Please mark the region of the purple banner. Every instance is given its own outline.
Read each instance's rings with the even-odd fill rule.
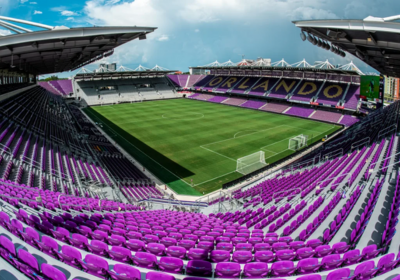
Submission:
[[[272,72],[267,70],[262,70],[261,73],[262,76],[269,76],[267,77],[272,76]]]
[[[328,74],[327,79],[327,80],[334,81],[339,81],[339,75],[333,74]]]
[[[326,79],[326,74],[324,73],[315,73],[315,79]]]

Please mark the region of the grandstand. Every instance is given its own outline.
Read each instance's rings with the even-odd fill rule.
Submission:
[[[197,76],[172,75],[170,71],[129,71],[122,73],[79,74],[72,80],[36,84],[36,76],[54,71],[67,71],[99,59],[123,42],[144,37],[155,28],[127,27],[99,27],[78,29],[60,29],[23,21],[45,30],[20,34],[0,37],[6,51],[0,51],[2,72],[0,90],[0,248],[1,278],[8,279],[72,280],[76,279],[155,280],[246,279],[325,280],[350,279],[400,279],[400,266],[398,229],[400,179],[399,168],[399,101],[377,109],[365,115],[358,110],[359,75],[346,70],[343,75],[352,78],[336,82],[328,71],[315,71],[322,79],[279,77],[250,77],[238,74],[216,74]],[[132,129],[147,131],[146,138],[155,131],[144,116],[154,115],[163,106],[182,109],[170,112],[167,122],[157,119],[155,127],[162,132],[168,123],[180,133],[185,125],[181,112],[186,111],[186,129],[198,123],[208,128],[180,142],[175,140],[173,150],[196,141],[216,122],[218,131],[241,126],[238,117],[247,125],[261,126],[257,118],[303,126],[310,123],[314,128],[342,124],[345,128],[310,149],[303,150],[273,166],[267,166],[225,184],[224,189],[193,199],[189,195],[180,200],[169,197],[170,191],[155,174],[158,165],[149,172],[142,168],[140,158],[133,158],[123,143],[112,138],[123,129],[115,118],[115,114],[123,115],[125,109],[146,120],[141,127],[136,125]],[[341,36],[336,24],[329,21],[295,22],[314,41],[315,33],[328,35],[314,44],[332,48],[335,53],[343,56],[344,51],[353,52],[353,43],[366,61],[375,67],[375,59],[365,59],[366,45],[350,37],[367,36],[365,30],[352,29],[347,36]],[[56,64],[53,57],[43,56],[39,50],[50,42],[56,47],[93,43],[93,49],[78,55],[72,61],[61,55]],[[366,24],[381,48],[387,50],[379,41],[384,38],[399,43],[398,37],[383,34],[382,27],[399,30],[400,24],[386,19],[369,18],[356,23]],[[10,48],[17,52],[27,52],[31,58],[33,72],[13,71],[9,68]],[[381,73],[396,74],[398,69],[389,62],[378,64]],[[200,107],[212,116],[209,121],[194,116]],[[246,60],[233,68],[248,67],[251,62]],[[263,138],[288,137],[276,132]],[[199,162],[193,160],[190,164],[194,171]],[[16,24],[21,20],[0,17]],[[225,144],[220,147],[234,150],[233,145]],[[236,150],[243,151],[248,145],[239,145]],[[325,30],[329,24],[335,25],[335,30]],[[94,111],[101,111],[102,115],[96,119]],[[24,43],[36,48],[17,47]],[[162,141],[169,140],[171,136],[165,133]],[[189,98],[181,99],[183,89]],[[126,102],[120,96],[128,96],[132,99]],[[164,157],[171,165],[175,159]],[[397,50],[392,46],[387,52],[393,53]],[[342,39],[348,40],[345,44],[336,43]],[[215,170],[223,166],[216,161]],[[342,48],[326,43],[333,41]],[[254,153],[246,152],[242,159]],[[103,104],[130,103],[107,106]],[[102,79],[108,75],[116,79]],[[116,123],[111,129],[106,124]],[[99,32],[107,35],[98,38]],[[116,34],[125,40],[115,39]],[[291,139],[303,134],[298,132]]]

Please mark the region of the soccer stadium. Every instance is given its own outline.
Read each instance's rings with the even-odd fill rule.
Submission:
[[[400,16],[372,17],[356,20],[342,19],[300,20],[291,22],[291,27],[300,34],[299,43],[312,49],[330,51],[329,58],[311,64],[304,59],[294,63],[263,58],[243,58],[238,62],[214,62],[201,66],[187,65],[187,73],[158,66],[131,68],[107,62],[126,46],[136,51],[144,40],[157,43],[151,36],[158,32],[157,27],[125,25],[106,26],[90,25],[69,19],[72,27],[51,25],[13,17],[0,16],[0,27],[7,31],[0,36],[0,279],[88,280],[93,279],[138,280],[272,279],[277,280],[383,280],[400,279],[400,239],[398,235],[400,207],[399,133],[400,109]],[[331,57],[345,58],[355,57],[364,67],[352,62],[341,64],[328,62]],[[78,12],[62,11],[63,16],[79,16]],[[64,80],[53,75],[72,74]],[[112,0],[105,5],[125,5]],[[169,40],[165,34],[158,42]]]

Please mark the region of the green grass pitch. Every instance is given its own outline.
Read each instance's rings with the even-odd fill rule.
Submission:
[[[103,130],[147,169],[164,182],[178,194],[193,195],[197,196],[217,190],[224,184],[242,176],[236,169],[237,159],[262,150],[265,154],[266,162],[270,164],[293,153],[288,147],[289,139],[300,134],[309,135],[309,143],[319,141],[326,135],[338,130],[340,126],[326,123],[248,109],[186,99],[174,99],[137,103],[128,103],[117,105],[91,107],[84,110],[90,118],[103,125]]]

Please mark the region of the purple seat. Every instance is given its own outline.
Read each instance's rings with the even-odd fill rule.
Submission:
[[[134,264],[140,267],[151,269],[155,268],[157,263],[157,259],[155,255],[149,253],[141,252],[136,252],[134,257],[133,258]]]
[[[153,254],[157,256],[161,256],[164,255],[165,247],[163,244],[157,243],[148,243],[146,249],[146,251]]]
[[[310,247],[314,249],[321,245],[322,245],[322,241],[318,239],[310,239],[312,240],[308,240],[306,245],[308,246],[306,247]]]
[[[222,242],[223,243],[230,243],[231,239],[228,237],[219,236],[221,237],[217,237],[216,240],[216,244],[218,244]]]
[[[255,245],[263,242],[263,239],[259,237],[251,237],[248,242],[254,246]]]
[[[16,268],[32,279],[35,279],[35,275],[39,275],[40,271],[38,262],[35,257],[25,250],[19,248],[18,253],[18,259],[14,259],[14,262],[16,266]]]
[[[125,234],[125,235],[127,239],[132,239],[141,240],[143,236],[142,235],[142,234],[138,232],[131,231]]]
[[[235,250],[238,251],[247,251],[251,252],[253,249],[253,248],[252,244],[248,243],[239,243],[235,246]]]
[[[127,246],[125,245],[126,241],[126,238],[120,235],[115,234],[111,234],[111,236],[107,238],[107,241],[109,245],[114,246]]]
[[[256,278],[265,278],[268,274],[269,270],[268,269],[268,264],[263,262],[256,262],[254,263],[249,263],[245,264],[243,271],[243,275],[247,278],[251,278],[249,279]]]
[[[271,246],[267,243],[259,243],[254,245],[254,250],[255,252],[260,251],[267,251],[271,250]]]
[[[88,244],[88,239],[84,236],[80,234],[76,233],[74,233],[71,238],[68,238],[69,243],[75,247],[79,249],[86,250],[89,243]]]
[[[80,261],[83,270],[88,273],[103,279],[107,279],[109,266],[107,261],[104,259],[95,255],[91,255],[89,254],[85,256],[85,259]]]
[[[93,231],[91,235],[94,240],[98,240],[104,242],[108,239],[108,233],[107,233],[104,231],[96,229],[97,230]]]
[[[236,263],[224,262],[226,263],[219,263],[216,265],[215,272],[215,277],[232,278],[239,278],[241,271],[241,269],[240,264]]]
[[[178,246],[185,248],[186,250],[190,250],[190,249],[195,247],[196,243],[196,242],[192,240],[188,240],[184,239],[184,240],[179,241]]]
[[[125,248],[121,246],[113,246],[112,248],[108,253],[111,259],[117,261],[125,263],[131,263],[132,261],[132,255],[130,250]]]
[[[231,240],[233,245],[235,246],[240,243],[246,243],[247,241],[248,240],[242,237],[234,237],[236,238],[232,238],[232,240]]]
[[[302,241],[293,241],[295,242],[290,242],[289,245],[291,249],[296,250],[301,249],[299,248],[304,248],[306,246],[304,242]]]
[[[315,255],[315,251],[310,247],[304,247],[306,248],[301,248],[296,251],[296,259],[299,260],[313,257]]]
[[[362,251],[361,255],[363,260],[368,260],[377,257],[381,251],[381,249],[377,249],[377,245],[375,244],[371,244],[373,245],[366,246]]]
[[[291,261],[295,259],[296,255],[295,251],[290,249],[285,249],[287,250],[280,250],[275,253],[276,259],[278,261]]]
[[[235,251],[232,256],[232,261],[238,263],[242,264],[244,263],[248,263],[252,261],[253,256],[251,252],[249,251]]]
[[[374,261],[370,260],[372,261],[367,261],[360,264],[356,267],[354,273],[352,277],[349,277],[352,279],[367,280],[375,276],[375,274],[379,271],[375,269],[375,265]]]
[[[78,233],[79,232],[82,235],[88,238],[90,237],[91,238],[92,229],[86,226],[82,225],[80,227],[76,229]]]
[[[80,251],[72,247],[65,245],[63,246],[62,247],[61,252],[57,252],[57,254],[60,260],[68,265],[70,265],[78,269],[80,269],[80,262],[82,258]]]
[[[297,269],[296,273],[299,274],[306,274],[315,273],[319,270],[321,266],[319,263],[317,258],[307,258],[299,261],[297,265]]]
[[[157,235],[147,234],[141,239],[147,244],[148,243],[158,243],[159,241],[159,237]]]
[[[332,250],[330,246],[328,245],[322,245],[315,248],[315,254],[316,252],[315,257],[316,257],[320,258],[328,255],[332,253]]]
[[[136,239],[129,239],[125,244],[127,248],[131,250],[132,251],[138,252],[143,251],[143,250],[145,247],[145,243],[143,241]]]
[[[296,278],[296,280],[319,280],[323,279],[320,277],[322,276],[318,274],[314,274],[312,275],[308,275]]]
[[[271,267],[271,276],[276,276],[280,277],[282,276],[286,277],[287,276],[291,276],[296,270],[292,261],[280,261],[273,263]]]
[[[232,253],[233,249],[233,245],[230,243],[220,242],[222,243],[218,243],[216,247],[216,250],[220,250],[229,251],[227,252]]]
[[[345,242],[339,242],[332,245],[332,247],[333,253],[338,254],[342,254],[348,251],[350,247],[350,245],[349,245]]]
[[[164,273],[152,271],[151,271],[146,274],[146,280],[175,280],[175,277],[172,276]]]
[[[186,274],[192,276],[211,277],[212,273],[212,265],[210,262],[202,260],[192,260],[188,261],[186,269]]]
[[[393,265],[397,262],[393,262],[395,258],[395,254],[394,253],[390,253],[390,254],[385,255],[379,259],[377,267],[378,271],[377,275],[379,275],[387,272],[393,269]]]
[[[330,270],[335,269],[341,266],[343,262],[343,260],[341,259],[339,254],[332,254],[322,258],[321,265],[322,265],[321,268],[323,270]]]
[[[229,262],[230,260],[230,252],[222,250],[213,250],[210,255],[211,261],[215,263],[222,262]]]
[[[348,268],[340,268],[342,269],[338,269],[331,272],[327,275],[326,280],[340,280],[344,278],[348,278],[350,276],[351,270]]]
[[[208,253],[210,252],[204,249],[198,248],[192,248],[190,249],[189,250],[187,256],[189,260],[204,260],[208,259]]]
[[[108,256],[108,245],[105,243],[101,241],[97,240],[92,240],[88,247],[89,252],[101,256]]]
[[[1,255],[4,259],[12,264],[13,264],[13,259],[17,257],[16,250],[15,252],[15,247],[12,241],[5,236],[3,235],[1,236],[0,237],[0,253]]]
[[[32,246],[36,247],[34,248],[39,248],[37,244],[40,240],[40,237],[38,232],[34,229],[30,227],[26,227],[25,230],[25,232],[21,232],[21,237],[22,235],[23,240]]]
[[[44,263],[41,265],[41,269],[42,273],[46,278],[46,279],[55,280],[67,280],[67,278],[64,273],[54,267],[53,266],[46,263]]]
[[[182,273],[183,265],[184,265],[182,260],[178,258],[170,257],[161,257],[159,262],[158,265],[160,270],[165,272],[172,273]]]
[[[163,237],[160,241],[160,243],[164,245],[165,247],[176,246],[177,244],[177,240],[173,238],[169,237]]]
[[[275,257],[272,251],[256,251],[254,255],[254,260],[257,262],[261,262],[270,263],[274,261],[275,259]]]
[[[289,248],[289,245],[287,243],[283,242],[279,242],[272,244],[272,247],[273,251],[277,252],[277,251],[281,250],[285,250]]]
[[[126,280],[137,279],[141,279],[141,274],[139,270],[129,265],[121,264],[115,264],[112,271],[109,271],[109,275],[111,276],[111,279],[118,280]]]
[[[165,251],[167,255],[168,256],[183,259],[185,258],[186,254],[186,249],[182,247],[178,246],[171,246],[167,248],[166,249]]]
[[[45,236],[42,236],[41,242],[37,242],[38,245],[40,250],[41,251],[46,254],[53,257],[57,257],[56,252],[58,252],[59,247],[57,242],[51,238],[47,236],[43,235]]]
[[[343,264],[346,265],[351,265],[360,262],[362,258],[362,255],[360,255],[360,250],[356,249],[357,250],[353,250],[346,252],[343,256]]]
[[[214,242],[206,241],[201,241],[197,244],[197,248],[203,249],[209,251],[213,250],[214,248]]]

